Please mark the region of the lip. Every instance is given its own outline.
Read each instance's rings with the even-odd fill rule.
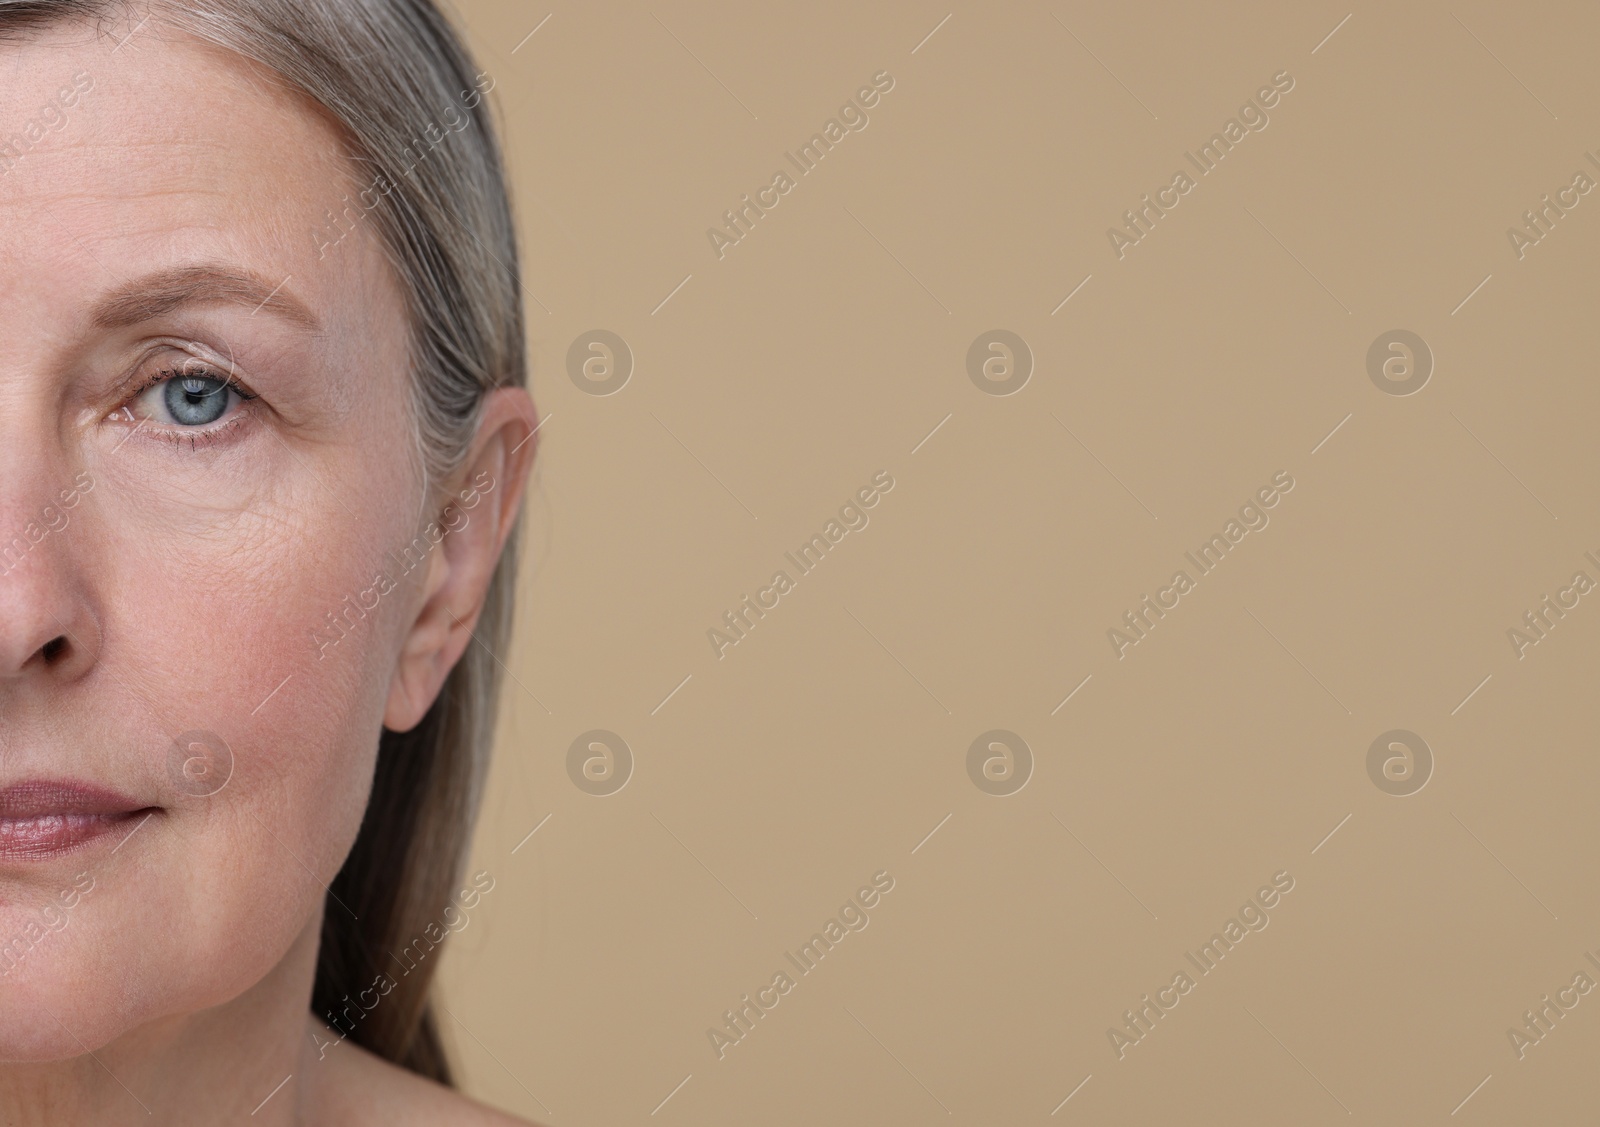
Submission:
[[[89,784],[56,780],[23,781],[0,789],[0,863],[19,861],[44,861],[75,852],[127,827],[136,818],[156,809],[115,791]]]

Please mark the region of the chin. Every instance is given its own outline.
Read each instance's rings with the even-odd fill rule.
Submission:
[[[263,985],[306,936],[316,936],[321,885],[291,881],[287,872],[217,881],[221,867],[181,858],[185,848],[199,852],[199,843],[164,842],[157,832],[132,864],[102,866],[100,872],[70,857],[41,886],[51,888],[80,874],[78,885],[89,890],[64,912],[59,891],[5,898],[0,911],[0,1033],[0,1062],[45,1063],[115,1049],[119,1039],[159,1037],[162,1022],[200,1015]],[[176,843],[180,857],[166,856]]]

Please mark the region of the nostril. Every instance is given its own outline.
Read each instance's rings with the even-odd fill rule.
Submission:
[[[56,663],[66,652],[68,644],[65,636],[57,636],[40,648],[39,654],[47,665]]]

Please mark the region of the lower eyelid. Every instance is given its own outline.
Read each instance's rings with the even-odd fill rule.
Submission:
[[[198,446],[211,446],[228,439],[246,423],[241,416],[236,415],[226,421],[207,428],[182,428],[163,426],[158,430],[148,432],[154,438],[177,445],[188,445],[192,450]]]
[[[241,398],[231,413],[220,422],[198,427],[185,427],[159,421],[152,415],[138,415],[134,413],[131,404],[115,413],[112,418],[126,412],[122,425],[134,424],[130,432],[120,440],[118,448],[138,435],[139,440],[150,439],[169,442],[175,445],[187,445],[192,449],[203,444],[209,446],[232,438],[236,432],[249,424],[250,407],[252,400]]]

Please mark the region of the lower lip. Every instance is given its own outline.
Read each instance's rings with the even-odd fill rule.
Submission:
[[[50,814],[21,818],[0,818],[0,862],[43,861],[73,853],[108,838],[121,836],[124,841],[154,810],[141,810],[115,814],[92,814],[80,813]]]

